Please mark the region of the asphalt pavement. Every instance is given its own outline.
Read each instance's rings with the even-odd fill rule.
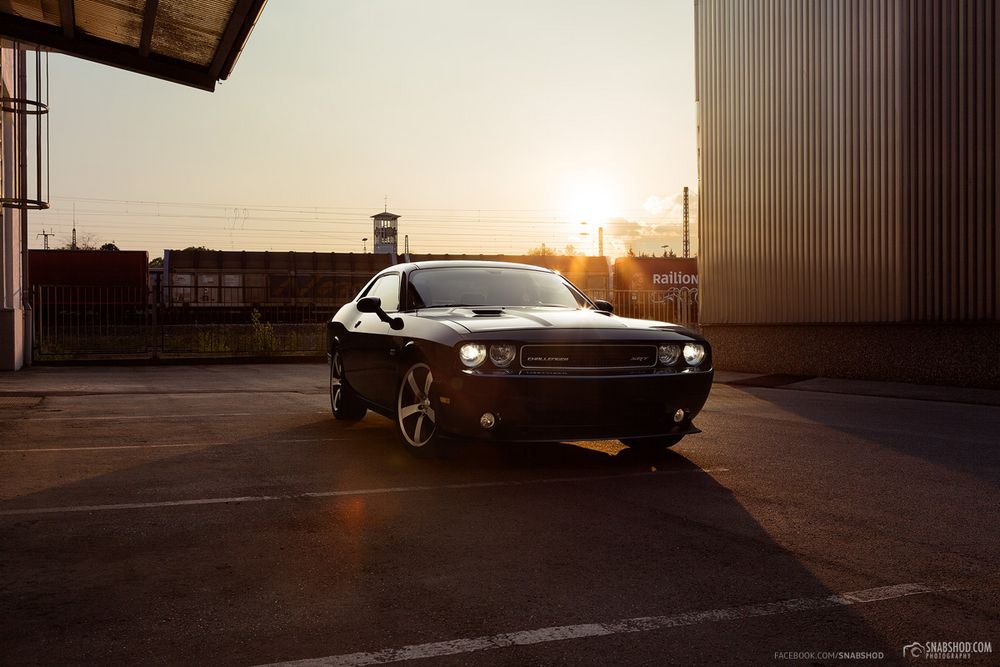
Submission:
[[[0,375],[0,664],[269,664],[356,665],[400,662],[418,665],[911,664],[995,664],[1000,656],[1000,417],[995,394],[870,385],[855,387],[817,378],[772,382],[722,375],[697,423],[704,432],[651,459],[611,442],[505,446],[469,444],[450,460],[414,460],[400,449],[389,421],[373,414],[351,426],[330,416],[324,365],[274,365],[42,368]]]

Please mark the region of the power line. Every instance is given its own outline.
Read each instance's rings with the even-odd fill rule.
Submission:
[[[53,200],[72,202],[97,202],[128,205],[133,204],[137,205],[194,208],[238,208],[252,210],[309,214],[321,212],[330,213],[341,212],[350,215],[356,212],[371,212],[372,206],[308,206],[294,207],[278,204],[219,203],[201,202],[175,202],[151,200],[138,200],[69,196],[52,197]],[[466,218],[477,216],[480,212],[495,213],[509,213],[552,214],[552,217],[564,217],[565,208],[467,208],[447,207],[425,208],[397,208],[408,213],[430,213],[441,212],[466,214]],[[642,212],[650,217],[648,210],[641,208],[619,209],[620,216],[635,217],[643,217]]]

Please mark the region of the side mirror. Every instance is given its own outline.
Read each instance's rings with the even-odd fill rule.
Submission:
[[[391,317],[381,308],[381,299],[378,297],[364,297],[357,302],[356,306],[359,312],[366,313],[373,313],[377,314],[380,320],[389,324],[391,329],[396,330],[400,330],[405,326],[401,317]]]
[[[381,311],[381,299],[378,297],[364,297],[357,302],[357,308],[360,312],[367,313],[376,313]]]
[[[609,302],[605,300],[594,300],[594,303],[598,311],[603,312],[609,313],[613,313],[614,309],[613,305]]]

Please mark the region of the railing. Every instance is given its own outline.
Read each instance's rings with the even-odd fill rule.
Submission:
[[[79,286],[35,286],[33,290],[34,358],[37,362],[73,359],[236,357],[282,356],[311,356],[325,354],[325,323],[337,307],[314,308],[306,306],[198,309],[156,302],[156,292],[144,288]],[[285,321],[269,321],[275,315],[283,317]]]
[[[668,322],[694,329],[698,328],[699,297],[697,288],[673,287],[666,290],[590,290],[587,295],[594,299],[608,300],[614,307],[614,312],[619,316]]]

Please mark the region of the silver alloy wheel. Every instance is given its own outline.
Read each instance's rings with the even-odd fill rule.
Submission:
[[[342,392],[341,381],[343,374],[342,361],[341,356],[339,351],[335,351],[330,362],[330,399],[332,411],[336,414],[341,407],[342,399]]]
[[[397,419],[400,431],[407,444],[416,448],[424,447],[433,438],[435,431],[435,414],[430,401],[430,391],[434,380],[430,367],[423,363],[417,363],[408,370],[400,385],[397,403]]]

